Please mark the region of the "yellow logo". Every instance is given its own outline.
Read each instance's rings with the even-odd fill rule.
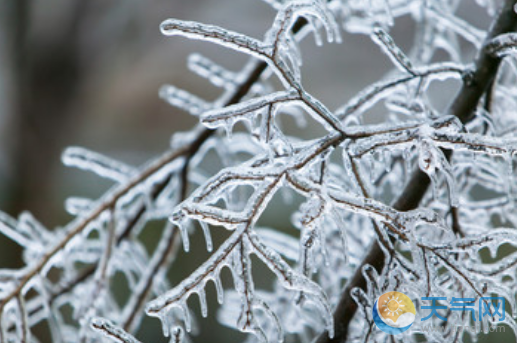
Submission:
[[[412,302],[405,294],[393,291],[385,293],[379,297],[379,304],[380,314],[383,319],[390,319],[396,323],[400,316],[401,316],[405,313],[415,314],[416,312],[415,308]]]
[[[381,295],[375,303],[373,310],[373,315],[375,323],[381,330],[391,334],[396,334],[406,331],[413,323],[415,319],[416,311],[413,303],[409,297],[400,292],[391,291]]]

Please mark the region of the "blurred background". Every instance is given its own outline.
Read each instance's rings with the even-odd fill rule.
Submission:
[[[73,145],[83,146],[134,165],[140,165],[168,148],[171,135],[175,132],[187,130],[195,125],[197,120],[158,99],[158,88],[168,82],[208,100],[214,100],[220,91],[187,70],[186,61],[189,54],[199,52],[231,70],[239,71],[246,61],[246,57],[210,44],[162,36],[159,31],[161,21],[170,17],[214,24],[260,38],[269,27],[276,13],[261,0],[145,0],[1,0],[0,5],[0,209],[15,217],[23,210],[30,210],[47,228],[63,225],[72,218],[63,210],[63,201],[70,195],[98,198],[111,184],[81,171],[67,169],[61,165],[60,156],[65,147]],[[305,87],[334,110],[369,84],[383,77],[392,67],[389,59],[382,55],[368,37],[344,34],[343,44],[317,48],[311,36],[302,45],[304,60],[303,76]],[[18,247],[0,236],[0,267],[16,268],[22,265]],[[391,32],[399,45],[407,52],[413,40],[413,21],[409,18],[401,18]],[[483,9],[469,2],[462,10],[465,19],[483,29],[488,28],[489,20]],[[289,217],[278,215],[283,211],[281,207],[268,212],[271,223],[289,225]],[[145,333],[156,342],[160,342],[161,330],[156,319],[153,327],[157,334]],[[445,85],[440,91],[450,99],[452,86]],[[474,54],[467,44],[464,59],[469,62]],[[219,333],[208,332],[214,342]]]

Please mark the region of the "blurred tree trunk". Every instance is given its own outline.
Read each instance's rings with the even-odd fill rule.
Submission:
[[[52,37],[45,36],[48,32],[35,32],[31,19],[32,2],[28,0],[8,0],[5,9],[10,13],[7,31],[10,44],[9,52],[12,69],[12,83],[10,123],[10,150],[8,154],[12,168],[6,198],[8,202],[0,207],[15,216],[25,209],[29,210],[46,224],[54,224],[56,207],[52,195],[54,187],[52,183],[53,175],[62,146],[61,141],[71,115],[71,107],[81,78],[79,65],[78,36],[81,15],[85,6],[83,1],[77,1],[70,7],[69,20]]]

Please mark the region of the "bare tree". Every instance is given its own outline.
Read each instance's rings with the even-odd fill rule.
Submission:
[[[48,322],[54,342],[100,341],[104,336],[118,342],[138,342],[134,337],[145,314],[161,319],[164,334],[174,342],[189,340],[194,319],[188,300],[195,294],[199,299],[202,316],[208,316],[206,288],[210,282],[216,286],[220,323],[249,334],[248,341],[344,342],[349,341],[418,341],[424,335],[426,341],[458,342],[475,332],[454,330],[455,325],[473,323],[467,311],[447,311],[439,333],[418,326],[397,337],[375,329],[372,313],[376,298],[388,291],[401,291],[413,298],[420,317],[424,317],[421,297],[459,298],[488,303],[482,298],[496,294],[506,300],[514,311],[517,273],[514,154],[517,148],[515,111],[517,43],[515,1],[506,1],[498,8],[493,1],[478,1],[494,20],[486,32],[463,20],[457,11],[462,1],[448,0],[425,1],[400,0],[359,2],[307,0],[266,1],[278,11],[274,22],[261,40],[212,25],[174,19],[162,22],[161,33],[214,43],[250,56],[249,64],[240,72],[226,70],[198,53],[189,58],[189,68],[223,90],[220,97],[211,103],[172,85],[162,86],[160,97],[198,118],[200,124],[189,132],[174,135],[171,149],[140,167],[131,166],[83,148],[69,147],[62,156],[63,164],[93,172],[116,183],[113,188],[95,200],[74,197],[67,200],[66,209],[76,218],[61,228],[49,231],[26,211],[17,219],[1,214],[0,231],[24,249],[25,266],[18,270],[0,270],[0,342],[38,341],[30,329],[41,322]],[[391,72],[333,111],[303,87],[299,42],[312,32],[319,45],[341,42],[342,29],[349,33],[368,35],[395,67]],[[168,276],[181,244],[188,253],[192,231],[201,229],[210,257],[178,285],[170,285]],[[289,233],[261,225],[259,220],[277,193],[304,200],[291,219],[298,231]],[[396,21],[410,15],[416,26],[414,45],[406,54],[389,33]],[[462,84],[444,111],[429,99],[429,86],[449,80],[457,80]],[[165,222],[158,245],[148,253],[139,235],[149,222],[159,220]],[[254,256],[276,276],[270,291],[256,288],[257,273],[251,271]],[[117,272],[124,275],[132,292],[122,305],[117,302],[113,279]],[[474,324],[487,330],[503,323],[517,333],[512,313],[508,312],[498,322],[482,320]],[[302,138],[304,120],[319,123],[325,133],[313,139]],[[473,63],[464,63],[460,38],[478,50]],[[377,106],[383,109],[380,123],[368,124],[364,117]],[[287,134],[285,116],[295,117],[300,135]],[[212,243],[211,232],[226,229],[227,234],[221,245]],[[216,158],[223,167],[213,175],[208,171]],[[233,282],[223,282],[222,270],[229,269]],[[73,308],[72,320],[62,313],[63,307]],[[503,256],[498,248],[511,245],[511,252]]]

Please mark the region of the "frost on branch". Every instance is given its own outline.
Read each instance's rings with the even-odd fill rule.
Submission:
[[[494,294],[505,298],[509,304],[504,323],[515,332],[517,261],[514,157],[517,149],[515,42],[514,32],[491,32],[483,44],[486,33],[458,14],[461,1],[374,0],[370,1],[265,0],[278,12],[261,40],[217,26],[169,18],[160,27],[163,34],[214,43],[250,57],[242,71],[228,70],[198,53],[189,57],[188,68],[222,90],[220,96],[211,103],[176,86],[163,85],[159,97],[199,119],[199,125],[189,132],[173,135],[170,150],[136,168],[84,148],[70,147],[63,154],[63,163],[115,181],[114,186],[95,199],[71,196],[64,205],[73,219],[64,226],[49,230],[27,211],[15,218],[0,213],[0,233],[23,248],[24,266],[18,270],[0,270],[0,342],[36,341],[34,326],[47,323],[54,342],[98,342],[105,338],[124,343],[133,343],[146,314],[160,319],[164,333],[173,343],[195,339],[196,311],[192,309],[192,298],[198,299],[201,316],[216,315],[222,324],[248,334],[247,342],[313,341],[326,342],[335,335],[338,340],[369,342],[386,340],[384,333],[375,329],[370,311],[376,298],[385,291],[401,290],[417,302],[422,296],[481,297]],[[303,86],[301,41],[311,32],[317,42],[341,42],[342,28],[350,34],[364,34],[384,51],[394,68],[333,110]],[[476,94],[485,73],[493,69],[489,84],[483,86],[483,94],[468,103],[476,105],[472,113],[458,113],[457,106],[446,107],[456,98],[434,100],[431,89],[451,80]],[[453,324],[473,324],[459,312],[450,312],[442,332],[409,331],[402,336],[405,342],[429,341],[452,342],[475,339],[473,332],[453,333]],[[201,245],[209,256],[181,281],[172,285],[167,275],[178,270],[182,261],[175,263],[182,246],[188,258]],[[319,137],[309,139],[297,130],[287,130],[282,118],[287,113],[298,122],[313,120],[324,128]],[[392,29],[402,17],[415,23],[414,45],[405,50]],[[279,205],[277,201],[289,203],[279,211],[291,219],[292,227],[263,227],[266,210]],[[467,43],[483,57],[473,64],[461,46]],[[213,284],[220,308],[209,308],[208,284]],[[260,266],[270,271],[269,288],[262,289]],[[116,288],[121,278],[131,293],[121,300]],[[342,316],[338,304],[355,304],[358,309]],[[477,1],[498,21],[491,1]],[[507,3],[501,18],[514,17],[513,4]],[[157,244],[151,247],[145,242],[146,235],[156,236]],[[494,323],[486,321],[477,324],[486,332]],[[376,247],[381,250],[375,261],[368,259]],[[345,38],[342,49],[355,49]],[[230,271],[231,280],[226,280],[222,270]],[[377,112],[376,124],[368,121]]]

